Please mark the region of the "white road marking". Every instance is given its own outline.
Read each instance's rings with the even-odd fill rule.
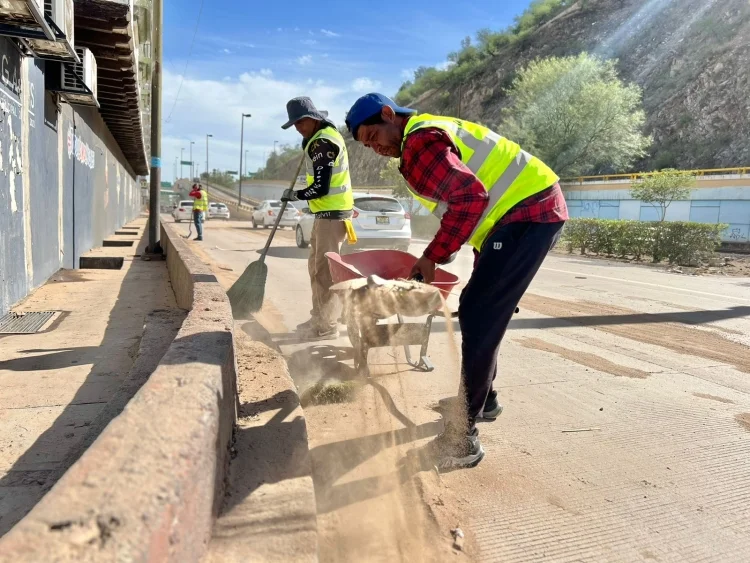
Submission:
[[[665,289],[690,293],[720,298],[722,300],[731,300],[750,303],[750,299],[741,298],[689,289],[666,285],[626,279],[627,278],[617,278],[586,273],[543,267],[541,269],[547,271],[570,274],[576,276],[582,276],[618,282],[622,282]]]

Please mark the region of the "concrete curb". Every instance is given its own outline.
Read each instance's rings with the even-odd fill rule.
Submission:
[[[206,551],[215,519],[223,501],[231,438],[236,416],[236,364],[232,338],[233,321],[228,299],[208,267],[195,256],[175,231],[163,224],[161,240],[167,254],[167,265],[178,305],[190,310],[176,338],[149,379],[89,448],[27,516],[0,540],[0,562],[172,561],[181,563],[200,560]]]

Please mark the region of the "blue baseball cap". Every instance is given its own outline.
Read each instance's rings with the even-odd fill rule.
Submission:
[[[376,115],[380,114],[383,107],[388,106],[392,108],[396,114],[416,114],[416,110],[399,106],[391,98],[379,93],[369,93],[359,98],[352,106],[347,114],[346,121],[347,128],[356,140],[358,127],[365,121]]]

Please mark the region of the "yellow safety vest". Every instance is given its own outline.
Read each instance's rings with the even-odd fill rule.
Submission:
[[[207,211],[209,206],[208,199],[208,194],[206,190],[200,190],[201,195],[201,199],[194,199],[194,203],[193,208],[194,211]]]
[[[311,213],[318,213],[326,211],[347,211],[353,208],[353,199],[347,152],[345,142],[339,131],[332,127],[324,127],[313,136],[305,147],[306,178],[308,187],[313,184],[315,168],[323,164],[313,162],[309,155],[308,149],[319,139],[325,139],[337,145],[340,150],[334,163],[328,195],[308,201]]]
[[[489,194],[489,203],[468,241],[471,246],[479,250],[500,218],[521,201],[555,184],[560,178],[540,160],[525,151],[517,144],[480,125],[455,118],[423,114],[411,118],[406,125],[402,149],[409,134],[423,128],[438,128],[447,132],[460,153],[462,162],[477,176]],[[410,189],[414,198],[439,218],[445,213],[448,205],[444,202],[425,198]]]

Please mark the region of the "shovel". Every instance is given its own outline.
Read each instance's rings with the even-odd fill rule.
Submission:
[[[288,203],[283,201],[280,210],[266,244],[261,253],[260,259],[250,264],[238,279],[230,288],[227,293],[235,319],[246,319],[252,313],[259,311],[262,307],[268,270],[265,259],[279,224],[286,209]],[[303,154],[289,188],[293,189],[306,155]]]

